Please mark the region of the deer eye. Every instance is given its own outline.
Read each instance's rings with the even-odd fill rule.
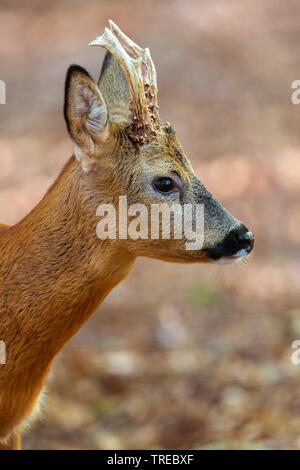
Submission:
[[[162,193],[168,193],[175,189],[176,186],[172,178],[168,177],[158,177],[152,182],[152,186],[158,191]]]

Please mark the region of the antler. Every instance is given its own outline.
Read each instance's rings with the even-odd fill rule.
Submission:
[[[144,143],[149,142],[154,139],[162,124],[158,114],[157,93],[157,77],[155,67],[151,58],[149,48],[142,49],[129,38],[109,19],[110,29],[106,28],[104,34],[93,41],[89,45],[104,47],[112,54],[122,67],[128,82],[131,94],[131,105],[130,109],[131,113],[129,117],[132,122],[129,131],[132,139],[140,143]]]

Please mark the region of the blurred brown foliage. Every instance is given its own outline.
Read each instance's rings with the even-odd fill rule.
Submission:
[[[250,1],[230,0],[127,0],[71,0],[44,2],[40,0],[14,1],[0,0],[0,78],[7,83],[7,105],[0,105],[0,221],[14,223],[26,214],[42,196],[73,150],[63,122],[63,87],[66,70],[70,63],[80,63],[97,78],[104,52],[87,47],[88,42],[100,34],[110,18],[139,43],[150,48],[158,73],[161,116],[174,124],[186,152],[203,182],[224,204],[256,234],[254,257],[240,266],[173,265],[152,260],[140,259],[130,277],[111,293],[99,310],[57,358],[48,381],[48,391],[43,420],[36,424],[24,439],[25,448],[293,448],[300,449],[300,367],[291,363],[291,342],[300,337],[300,170],[300,107],[291,103],[291,81],[300,79],[299,42],[300,3],[296,0],[254,0]]]

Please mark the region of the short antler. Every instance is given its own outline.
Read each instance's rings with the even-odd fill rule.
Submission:
[[[110,20],[110,29],[106,28],[104,34],[93,41],[88,45],[101,46],[108,50],[120,64],[124,72],[128,82],[131,94],[131,105],[130,109],[131,113],[129,117],[131,121],[131,125],[129,131],[132,139],[142,144],[150,141],[154,139],[162,124],[158,114],[157,93],[157,77],[155,67],[151,58],[149,48],[142,49],[129,38]]]

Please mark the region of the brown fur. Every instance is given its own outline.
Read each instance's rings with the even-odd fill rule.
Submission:
[[[7,363],[0,366],[0,440],[3,448],[20,448],[19,432],[34,410],[54,358],[64,345],[88,319],[107,295],[131,271],[136,257],[142,255],[171,261],[192,262],[208,262],[207,248],[223,238],[238,222],[230,216],[197,179],[188,160],[185,156],[173,128],[168,125],[163,126],[154,140],[146,145],[139,145],[131,139],[122,125],[109,119],[102,130],[96,135],[89,131],[86,122],[91,103],[82,100],[81,92],[86,86],[100,107],[104,104],[104,99],[89,75],[78,68],[73,69],[67,81],[65,114],[71,137],[80,148],[80,162],[72,156],[55,182],[38,205],[22,220],[14,226],[0,225],[0,339],[5,342],[7,350]],[[117,204],[119,195],[127,195],[130,204],[137,202],[147,204],[165,202],[169,204],[176,202],[205,203],[205,246],[201,251],[187,252],[184,247],[185,240],[99,240],[96,236],[96,207],[103,202]],[[183,192],[166,196],[155,193],[150,183],[153,177],[159,175],[175,175],[182,180]]]

